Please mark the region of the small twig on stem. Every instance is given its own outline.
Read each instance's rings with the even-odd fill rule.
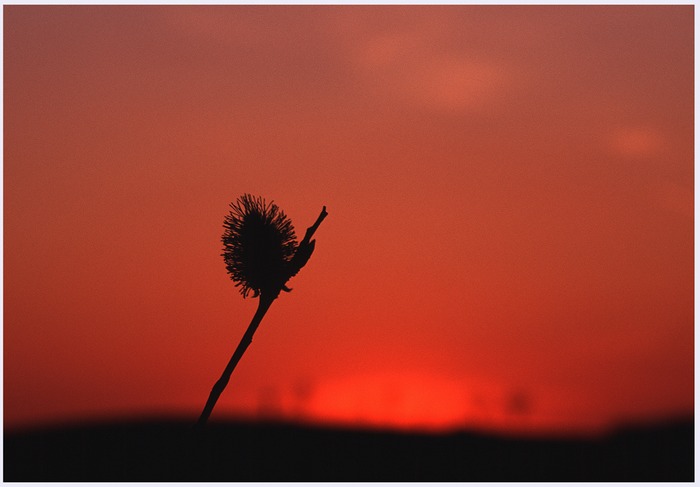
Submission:
[[[304,238],[300,245],[305,243],[309,243],[311,238],[322,222],[328,214],[326,210],[326,206],[323,206],[322,210],[320,214],[315,222],[311,227],[307,228]]]

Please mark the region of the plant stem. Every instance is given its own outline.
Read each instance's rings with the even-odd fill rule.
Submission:
[[[206,404],[195,426],[197,428],[203,428],[207,421],[219,397],[228,383],[232,373],[249,345],[252,341],[253,336],[264,316],[274,300],[278,296],[270,297],[261,294],[259,298],[258,308],[250,324],[218,381],[214,384]]]

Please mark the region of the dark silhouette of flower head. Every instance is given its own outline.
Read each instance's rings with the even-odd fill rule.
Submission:
[[[223,255],[227,271],[237,287],[241,286],[241,292],[245,298],[251,290],[254,297],[271,293],[276,293],[282,288],[289,277],[289,262],[294,255],[297,248],[296,236],[290,219],[271,201],[268,205],[264,198],[245,194],[234,203],[230,203],[231,210],[225,218],[224,225],[225,230],[222,237],[224,248]]]

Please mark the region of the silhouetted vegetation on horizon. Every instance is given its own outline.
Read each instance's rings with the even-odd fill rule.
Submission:
[[[132,421],[58,427],[49,429],[6,433],[4,439],[4,481],[694,481],[694,419],[642,427],[624,428],[598,439],[511,437],[463,432],[446,434],[410,433],[304,426],[282,423],[215,422],[203,430],[193,429],[188,421]]]

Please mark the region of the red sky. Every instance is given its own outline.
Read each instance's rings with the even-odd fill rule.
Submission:
[[[215,409],[212,419],[238,414],[414,427],[477,427],[489,429],[590,430],[618,421],[653,419],[693,411],[694,392],[694,152],[693,6],[559,6],[339,7],[4,6],[4,422],[8,426],[130,415],[182,414],[195,419],[254,313],[256,300],[242,298],[225,272],[220,239],[229,202],[246,192],[275,201],[292,219],[300,238],[325,204],[330,214],[318,230],[314,257],[270,310]]]

